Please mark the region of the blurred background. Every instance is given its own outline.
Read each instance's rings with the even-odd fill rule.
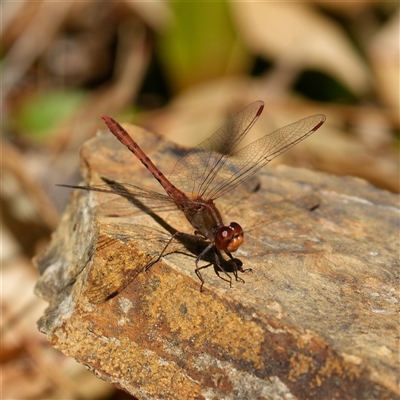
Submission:
[[[399,193],[399,6],[397,2],[375,1],[339,2],[194,2],[182,1],[137,2],[123,1],[64,2],[26,1],[1,3],[2,72],[1,79],[1,139],[2,353],[1,398],[6,399],[122,399],[131,397],[96,378],[82,366],[48,346],[45,336],[37,331],[36,322],[47,305],[32,293],[38,275],[30,259],[44,249],[68,200],[69,192],[53,185],[79,182],[79,146],[105,127],[99,116],[106,113],[121,122],[128,122],[142,126],[184,146],[193,146],[209,136],[237,111],[259,98],[266,103],[263,115],[252,130],[250,141],[286,124],[316,113],[326,114],[327,121],[320,131],[275,161],[341,175],[353,175],[367,180],[375,186],[395,193]]]

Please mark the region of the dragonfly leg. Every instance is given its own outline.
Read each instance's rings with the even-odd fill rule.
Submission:
[[[230,287],[232,287],[232,280],[231,275],[229,275],[227,271],[221,265],[218,253],[218,249],[216,249],[213,244],[210,244],[198,257],[196,260],[196,267],[195,271],[197,275],[201,282],[200,292],[202,291],[204,284],[204,280],[199,270],[205,267],[198,267],[198,263],[203,256],[213,247],[214,247],[214,254],[215,266],[217,267],[216,272],[219,278],[229,283]],[[245,270],[238,264],[230,253],[226,252],[228,256],[233,260],[234,266],[233,273],[236,281],[246,282],[240,277],[239,278],[237,271],[244,272],[248,271],[248,269]],[[220,275],[218,271],[222,272],[229,278],[227,279]]]
[[[238,271],[242,272],[243,273],[248,272],[252,272],[252,270],[251,268],[245,269],[241,268],[243,267],[237,263],[231,253],[227,252],[226,253],[230,258],[233,262],[234,266],[234,272],[235,280],[238,281],[245,283],[245,282],[242,278],[238,276]]]
[[[159,254],[156,259],[152,261],[145,266],[145,270],[146,272],[163,257],[164,254],[170,244],[175,237],[181,234],[181,232],[176,232],[176,233],[172,235],[163,249]]]
[[[242,266],[237,263],[231,253],[227,252],[225,252],[231,259],[235,265],[236,266],[236,270],[239,271],[243,273],[248,272],[252,272],[252,269],[250,268],[243,269]]]
[[[216,271],[219,278],[228,282],[229,282],[230,288],[232,287],[232,281],[231,277],[223,267],[221,266],[220,261],[218,256],[218,252],[215,248],[214,255],[215,259],[215,263],[219,270],[223,272],[229,279],[230,280],[226,279],[219,275],[218,271]]]
[[[199,238],[198,236],[185,233],[181,232],[177,231],[179,232],[175,232],[170,238],[167,243],[159,254],[156,259],[152,261],[148,264],[146,265],[145,270],[146,272],[155,264],[162,258],[173,239],[179,236],[181,236],[193,238],[197,239]],[[200,255],[202,256],[204,253],[204,252]]]
[[[157,257],[157,258],[146,265],[145,270],[146,272],[155,264],[162,258],[173,239],[179,236],[187,237],[196,239],[197,241],[199,238],[199,234],[195,235],[185,233],[181,232],[175,232],[170,238],[167,243]],[[201,283],[200,291],[202,291],[203,286],[204,284],[204,280],[200,272],[201,267],[198,266],[198,263],[204,255],[205,254],[213,247],[213,244],[211,244],[205,248],[197,258],[195,262],[196,266],[195,272],[199,279],[200,279]]]
[[[199,261],[200,261],[205,254],[214,246],[214,244],[210,244],[204,249],[196,259],[195,264],[196,265],[195,272],[201,282],[200,291],[201,292],[203,291],[204,281],[204,280],[200,272],[201,267],[198,266]]]
[[[197,276],[201,282],[200,291],[202,292],[205,281],[201,274],[200,270],[205,267],[200,267],[198,263],[211,248],[214,248],[214,254],[215,264],[217,268],[216,272],[219,278],[229,283],[230,287],[232,287],[232,278],[228,273],[222,266],[218,255],[218,251],[215,247],[214,243],[210,243],[200,254],[196,259],[195,264],[196,265],[195,272]],[[146,265],[145,270],[146,272],[155,264],[162,258],[173,239],[179,236],[193,238],[198,240],[200,236],[181,232],[175,232],[170,238],[164,247],[155,260]],[[226,252],[233,262],[234,266],[233,272],[236,281],[246,282],[242,278],[238,276],[238,271],[242,272],[251,271],[251,269],[244,270],[241,265],[238,264],[230,253]],[[218,270],[224,273],[228,278],[228,279],[221,276],[218,272]]]
[[[196,265],[195,272],[198,278],[200,279],[201,283],[200,288],[200,292],[204,291],[203,290],[204,282],[204,280],[200,272],[200,269],[202,269],[198,267],[197,260],[196,261]]]

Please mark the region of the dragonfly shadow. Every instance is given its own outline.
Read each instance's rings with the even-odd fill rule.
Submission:
[[[138,198],[131,193],[125,186],[117,182],[105,177],[100,178],[108,185],[112,192],[124,198],[144,213],[148,215],[158,224],[173,236],[177,231],[155,212],[154,212],[152,208],[147,205]]]

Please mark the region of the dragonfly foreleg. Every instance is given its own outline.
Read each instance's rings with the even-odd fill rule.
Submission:
[[[238,281],[245,283],[245,282],[242,278],[238,276],[238,271],[242,272],[242,273],[250,271],[253,271],[250,269],[243,269],[241,265],[237,263],[231,253],[227,252],[225,252],[230,258],[232,261],[234,266],[233,271],[234,277],[235,275],[235,280]]]

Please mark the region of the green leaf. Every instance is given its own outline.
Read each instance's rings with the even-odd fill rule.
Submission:
[[[62,120],[69,116],[80,107],[86,97],[86,93],[82,91],[58,91],[42,92],[30,97],[24,102],[15,115],[15,123],[17,129],[32,135],[37,139],[41,140],[46,137],[49,132]]]

